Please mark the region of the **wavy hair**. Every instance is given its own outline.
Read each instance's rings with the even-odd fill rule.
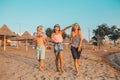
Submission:
[[[75,23],[75,25],[74,23],[71,31],[75,31],[75,26],[79,26],[78,27],[79,32],[81,29],[79,24],[77,23]]]

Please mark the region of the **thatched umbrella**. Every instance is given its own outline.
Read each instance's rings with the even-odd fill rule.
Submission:
[[[17,36],[9,39],[13,41],[17,41],[17,47],[18,49],[19,41],[20,41],[24,40],[23,39],[19,34],[14,34]]]
[[[86,48],[86,46],[88,43],[89,42],[85,39],[83,39],[82,42],[83,45],[84,43],[83,47]]]
[[[85,39],[83,39],[82,42],[86,44],[90,43]]]
[[[4,24],[0,29],[0,36],[2,36],[4,40],[4,52],[6,49],[6,38],[9,37],[15,37],[15,34],[7,27],[8,26]]]
[[[29,32],[27,31],[25,31],[22,35],[22,39],[25,40],[26,46],[26,52],[28,49],[27,44],[27,40],[32,40],[33,38]]]

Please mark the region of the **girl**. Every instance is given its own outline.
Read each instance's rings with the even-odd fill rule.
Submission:
[[[82,36],[80,27],[78,23],[75,23],[73,26],[71,33],[70,39],[71,43],[71,51],[74,61],[74,65],[77,73],[75,74],[78,75],[79,75],[79,71],[78,68],[80,61],[80,57],[82,49],[81,47],[82,45]]]
[[[37,27],[37,31],[38,32],[34,33],[33,37],[34,35],[34,40],[36,43],[35,47],[36,49],[36,56],[39,62],[39,69],[42,70],[43,70],[44,66],[45,52],[45,42],[49,47],[47,37],[42,31],[43,30],[43,26],[41,25]]]
[[[63,39],[62,35],[65,31],[66,30],[70,28],[71,26],[72,28],[72,25],[67,27],[62,30],[60,30],[60,25],[58,24],[57,23],[54,27],[53,33],[51,37],[51,38],[54,43],[54,51],[56,59],[55,60],[57,71],[61,71],[63,73],[64,72],[63,65]],[[59,64],[58,66],[59,62],[59,58],[60,60],[60,70],[59,68]]]

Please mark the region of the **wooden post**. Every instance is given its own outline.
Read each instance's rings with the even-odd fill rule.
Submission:
[[[27,38],[26,41],[26,51],[28,51],[27,42]]]
[[[17,41],[17,49],[19,45],[19,41]]]
[[[4,52],[6,49],[6,36],[4,34]]]

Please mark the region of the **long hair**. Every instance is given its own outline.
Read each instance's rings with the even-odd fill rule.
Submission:
[[[79,24],[77,23],[73,24],[73,26],[71,32],[75,31],[75,26],[78,26],[78,31],[82,30],[81,29]]]
[[[80,25],[78,23],[74,23],[76,24],[73,24],[73,26],[71,30],[70,41],[72,41],[72,36],[73,38],[72,33],[73,32],[75,31],[75,26],[78,26],[78,31],[81,31]]]
[[[55,32],[55,28],[58,27],[59,27],[59,32],[60,30],[60,25],[59,24],[55,24],[54,27],[53,32]]]

